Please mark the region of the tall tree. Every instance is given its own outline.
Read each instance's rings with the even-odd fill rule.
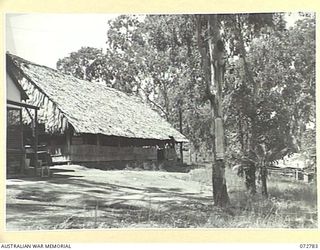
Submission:
[[[255,173],[257,168],[255,162],[250,159],[258,149],[256,140],[257,136],[254,124],[255,124],[258,118],[255,111],[257,106],[257,102],[259,94],[259,86],[254,77],[251,64],[247,57],[250,46],[253,40],[264,35],[277,26],[282,30],[284,26],[282,14],[277,14],[269,13],[267,14],[238,14],[226,16],[226,29],[230,32],[226,32],[226,35],[229,39],[231,55],[240,56],[241,60],[238,64],[241,73],[240,80],[241,78],[240,84],[233,84],[233,88],[228,88],[230,95],[238,91],[236,100],[238,107],[235,114],[237,114],[238,132],[241,146],[242,164],[246,179],[246,185],[249,191],[254,194],[256,191],[256,177]],[[261,178],[265,183],[266,173],[261,167]],[[275,17],[278,17],[278,24],[275,23]],[[242,100],[244,95],[246,100]],[[232,86],[232,83],[227,86]]]
[[[292,152],[299,151],[300,145],[299,135],[309,121],[314,121],[315,107],[314,97],[315,75],[314,60],[315,54],[314,19],[310,18],[296,22],[296,26],[287,30],[278,26],[266,34],[256,37],[250,45],[250,48],[246,54],[246,62],[239,60],[235,68],[233,76],[229,80],[236,82],[238,86],[233,92],[233,113],[238,115],[237,119],[239,140],[242,146],[248,153],[243,155],[242,165],[248,176],[255,176],[256,170],[260,170],[260,175],[262,182],[262,193],[267,196],[266,178],[267,166],[273,162]],[[256,86],[256,95],[254,95],[254,86],[249,81],[243,82],[245,78],[241,72],[245,72],[241,66],[246,63],[250,66],[252,81]],[[255,177],[247,179],[249,189],[255,189]],[[298,69],[302,63],[304,70]]]
[[[144,16],[122,15],[109,22],[106,53],[88,48],[60,61],[60,69],[80,77],[95,81],[104,81],[107,85],[135,95],[140,95],[144,99],[178,129],[182,119],[182,129],[197,150],[204,148],[213,152],[214,158],[212,165],[213,175],[213,195],[215,204],[222,207],[228,204],[229,200],[224,170],[231,151],[239,150],[238,158],[245,165],[246,183],[252,194],[256,189],[256,171],[260,170],[264,188],[263,192],[267,195],[266,180],[266,166],[272,161],[291,151],[294,143],[291,137],[302,131],[298,121],[303,121],[303,117],[309,117],[312,121],[313,106],[314,57],[311,56],[314,50],[306,45],[313,42],[312,23],[302,22],[298,29],[286,31],[282,14],[250,14],[218,15],[148,15]],[[293,95],[301,95],[298,108],[293,105]],[[236,55],[239,59],[228,65],[225,61],[234,59]],[[77,68],[69,64],[70,59],[76,62]],[[291,84],[292,81],[303,82],[299,88],[298,84]],[[294,56],[294,50],[300,51]],[[292,36],[289,42],[285,39]],[[89,58],[84,61],[83,55]],[[94,61],[90,55],[95,55]],[[307,99],[308,105],[303,105]],[[304,55],[303,50],[309,51]]]
[[[206,95],[207,99],[210,101],[211,113],[211,136],[213,140],[213,153],[214,161],[212,164],[212,179],[214,204],[223,207],[230,203],[227,189],[225,175],[225,159],[224,138],[223,109],[222,105],[225,65],[225,49],[223,40],[222,40],[220,31],[221,27],[221,21],[219,16],[215,14],[211,15],[196,15],[197,27],[197,34],[198,48],[201,55],[201,65],[203,70]]]

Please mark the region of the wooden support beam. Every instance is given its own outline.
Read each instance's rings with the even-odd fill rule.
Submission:
[[[70,161],[72,157],[71,154],[71,139],[72,141],[71,129],[69,125],[69,123],[67,127],[65,134],[66,132],[66,139],[67,153],[67,157]]]
[[[38,114],[37,109],[34,109],[35,113],[34,124],[34,153],[35,165],[34,167],[35,175],[37,175],[38,161],[38,124],[37,126],[38,120]]]
[[[25,155],[23,139],[23,126],[22,115],[22,111],[20,108],[19,113],[19,118],[20,116],[19,121],[20,119],[19,124],[20,139],[21,137],[20,145],[22,153],[20,169],[20,171],[22,174],[25,168]]]
[[[27,112],[27,113],[32,121],[33,123],[33,118],[28,108],[25,107],[25,109]]]
[[[14,101],[10,100],[7,100],[7,104],[9,104],[21,107],[29,108],[37,110],[41,109],[39,107],[24,103]]]

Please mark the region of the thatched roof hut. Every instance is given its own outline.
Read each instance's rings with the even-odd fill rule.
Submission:
[[[28,103],[40,107],[39,114],[39,121],[45,124],[46,132],[53,133],[63,133],[70,123],[76,133],[81,133],[100,134],[108,136],[161,140],[173,140],[179,142],[184,142],[188,140],[180,133],[176,130],[156,112],[138,98],[109,87],[100,83],[94,83],[63,74],[51,68],[33,63],[11,54],[7,54],[7,65],[10,71],[17,79],[29,97]]]

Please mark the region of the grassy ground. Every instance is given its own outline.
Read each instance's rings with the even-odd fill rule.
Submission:
[[[317,228],[316,199],[316,185],[299,182],[280,176],[271,176],[268,181],[270,198],[265,199],[259,194],[251,196],[245,192],[243,180],[230,170],[226,171],[227,184],[231,202],[231,206],[226,211],[212,206],[211,172],[209,167],[193,170],[188,173],[171,173],[160,171],[106,171],[90,169],[74,165],[68,166],[55,167],[55,173],[51,179],[15,179],[7,180],[7,230],[65,229],[104,228],[231,228]]]

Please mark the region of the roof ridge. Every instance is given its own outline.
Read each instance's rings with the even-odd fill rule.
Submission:
[[[61,72],[56,69],[54,69],[50,67],[36,63],[25,59],[11,53],[7,52],[6,53],[7,55],[15,59],[19,59],[18,60],[23,62],[26,63],[30,64],[44,68],[48,69],[52,71],[54,71],[60,74],[62,74]]]
[[[123,94],[129,97],[134,97],[138,98],[138,97],[134,95],[130,95],[130,94],[114,88],[110,87],[103,83],[98,81],[97,82],[93,82],[88,80],[78,78],[72,75],[67,74],[63,73],[56,69],[54,69],[50,67],[36,63],[30,61],[13,54],[6,52],[6,54],[14,59],[16,59],[19,61],[39,67],[44,68],[60,75],[63,77],[69,78],[81,81],[92,84],[98,84],[109,90],[114,91],[114,92]]]

